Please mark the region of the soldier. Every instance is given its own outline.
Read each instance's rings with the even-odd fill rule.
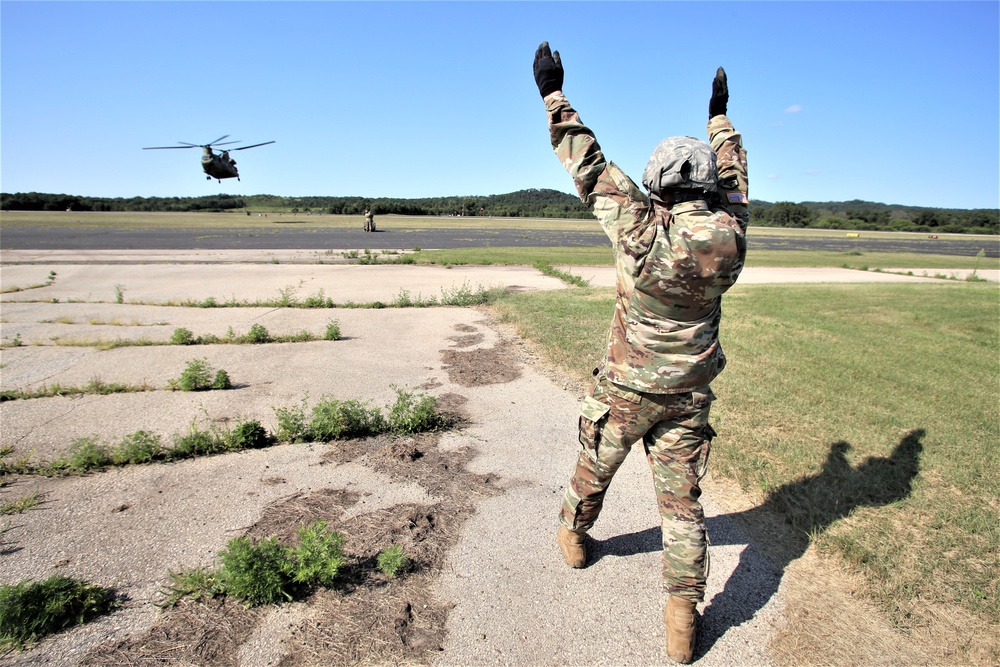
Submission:
[[[365,216],[364,231],[367,232],[375,232],[375,225],[373,215],[370,209],[366,209],[364,216]]]
[[[708,129],[711,145],[690,137],[668,137],[656,147],[643,173],[644,192],[612,162],[606,160],[591,130],[585,126],[562,92],[564,73],[559,55],[544,41],[536,51],[533,70],[548,115],[551,143],[559,159],[572,176],[581,200],[589,206],[613,244],[617,273],[617,297],[606,354],[594,373],[595,383],[582,405],[578,431],[581,450],[561,507],[557,542],[568,565],[577,569],[586,566],[585,534],[595,523],[611,480],[635,442],[642,442],[652,473],[662,524],[664,585],[669,596],[664,611],[668,657],[676,662],[689,663],[693,656],[697,604],[703,601],[708,567],[707,540],[699,484],[706,470],[710,444],[715,433],[708,421],[713,394],[709,385],[727,363],[718,339],[722,294],[734,284],[744,264],[748,215],[746,155],[740,137],[727,118],[728,88],[725,72],[719,67],[712,85]]]

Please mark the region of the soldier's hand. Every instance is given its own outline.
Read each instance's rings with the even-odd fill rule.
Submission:
[[[712,83],[712,94],[709,105],[709,117],[710,119],[717,115],[726,115],[729,95],[726,73],[723,68],[719,67]]]
[[[541,43],[536,52],[533,65],[534,77],[540,93],[543,98],[555,91],[563,89],[564,72],[558,51],[551,53],[548,41]]]

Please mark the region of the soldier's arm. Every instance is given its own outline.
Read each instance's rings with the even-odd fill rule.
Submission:
[[[593,212],[616,248],[625,245],[632,245],[645,235],[641,227],[649,216],[644,215],[649,205],[643,191],[612,162],[606,160],[592,131],[583,123],[562,92],[557,90],[544,97],[552,146],[561,163],[572,177],[579,197]]]
[[[723,203],[740,222],[741,226],[745,229],[749,221],[748,204],[748,176],[746,152],[743,147],[741,134],[735,130],[726,115],[716,115],[708,122],[708,132],[711,146],[716,151],[719,182],[719,193]]]
[[[749,221],[748,206],[748,181],[746,153],[743,148],[741,135],[734,128],[727,116],[729,96],[727,76],[723,68],[719,66],[712,83],[712,92],[709,104],[709,114],[708,131],[710,143],[717,155],[717,161],[719,192],[722,202],[737,218],[744,231]]]

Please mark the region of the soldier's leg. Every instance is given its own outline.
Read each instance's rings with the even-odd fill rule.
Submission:
[[[664,585],[669,595],[683,598],[695,604],[703,601],[708,570],[707,539],[703,510],[699,500],[701,494],[700,481],[707,468],[708,451],[713,432],[708,424],[709,412],[713,398],[710,389],[677,396],[675,410],[668,405],[665,419],[651,428],[644,439],[648,461],[651,466],[662,524],[663,548],[662,554]]]
[[[624,461],[630,449],[659,418],[660,405],[642,395],[619,387],[602,377],[595,385],[582,405],[579,426],[579,439],[581,447],[574,473],[565,490],[559,522],[569,530],[579,533],[587,532],[593,525],[601,511],[605,494],[614,475]]]

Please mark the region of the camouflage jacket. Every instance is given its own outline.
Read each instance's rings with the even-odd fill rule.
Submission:
[[[725,115],[714,116],[708,123],[709,140],[717,155],[720,187],[715,201],[688,201],[667,208],[652,202],[638,186],[612,162],[606,160],[591,130],[581,123],[579,116],[559,90],[545,97],[552,145],[562,164],[572,176],[581,200],[589,206],[613,244],[617,273],[617,298],[602,370],[612,382],[643,392],[663,394],[685,392],[708,385],[723,369],[726,359],[718,340],[722,294],[735,283],[744,264],[748,215],[746,156],[741,138]]]

